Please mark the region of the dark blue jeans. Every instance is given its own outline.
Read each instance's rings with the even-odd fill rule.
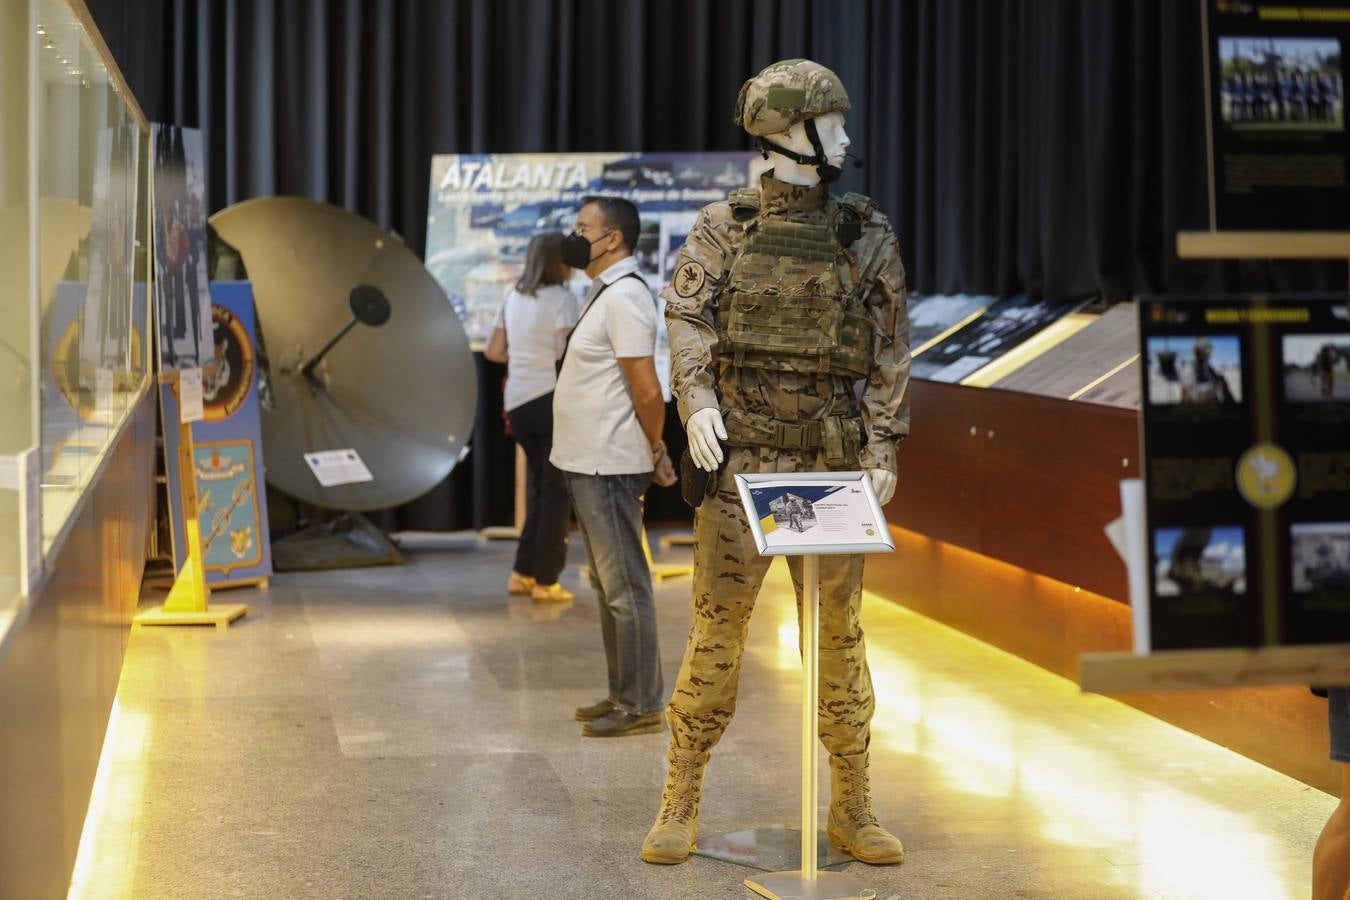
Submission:
[[[588,555],[591,584],[598,597],[602,637],[607,663],[609,698],[620,710],[630,714],[646,715],[661,712],[665,702],[651,575],[642,547],[643,494],[651,481],[651,473],[620,475],[589,475],[566,472],[567,485]]]

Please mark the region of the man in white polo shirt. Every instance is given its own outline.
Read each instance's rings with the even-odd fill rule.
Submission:
[[[575,712],[586,736],[616,736],[661,731],[664,696],[651,577],[642,547],[642,501],[654,471],[659,484],[674,482],[674,472],[661,437],[666,409],[654,362],[659,309],[632,256],[641,229],[637,209],[630,201],[611,197],[585,198],[573,232],[563,243],[563,261],[586,272],[594,282],[567,347],[554,394],[554,439],[550,462],[564,472],[589,558],[591,583],[598,597],[608,677],[608,696]]]

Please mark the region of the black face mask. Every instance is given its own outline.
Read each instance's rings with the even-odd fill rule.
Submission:
[[[562,261],[568,266],[576,269],[585,270],[592,261],[591,249],[594,244],[609,234],[607,231],[593,242],[574,232],[564,236],[560,252]]]

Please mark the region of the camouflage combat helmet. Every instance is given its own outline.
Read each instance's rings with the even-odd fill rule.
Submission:
[[[804,59],[789,59],[770,64],[743,84],[738,95],[735,122],[752,135],[763,136],[782,133],[798,122],[835,112],[847,113],[851,106],[847,93],[839,77],[831,70],[813,61]]]

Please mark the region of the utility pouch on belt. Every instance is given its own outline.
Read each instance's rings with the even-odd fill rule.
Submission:
[[[708,472],[699,467],[694,461],[688,449],[681,454],[680,465],[681,498],[692,508],[697,509],[705,498],[716,491],[721,468],[714,472]]]
[[[826,464],[832,465],[843,465],[846,459],[844,434],[841,425],[841,419],[837,417],[830,417],[821,420],[822,432],[822,450]]]

